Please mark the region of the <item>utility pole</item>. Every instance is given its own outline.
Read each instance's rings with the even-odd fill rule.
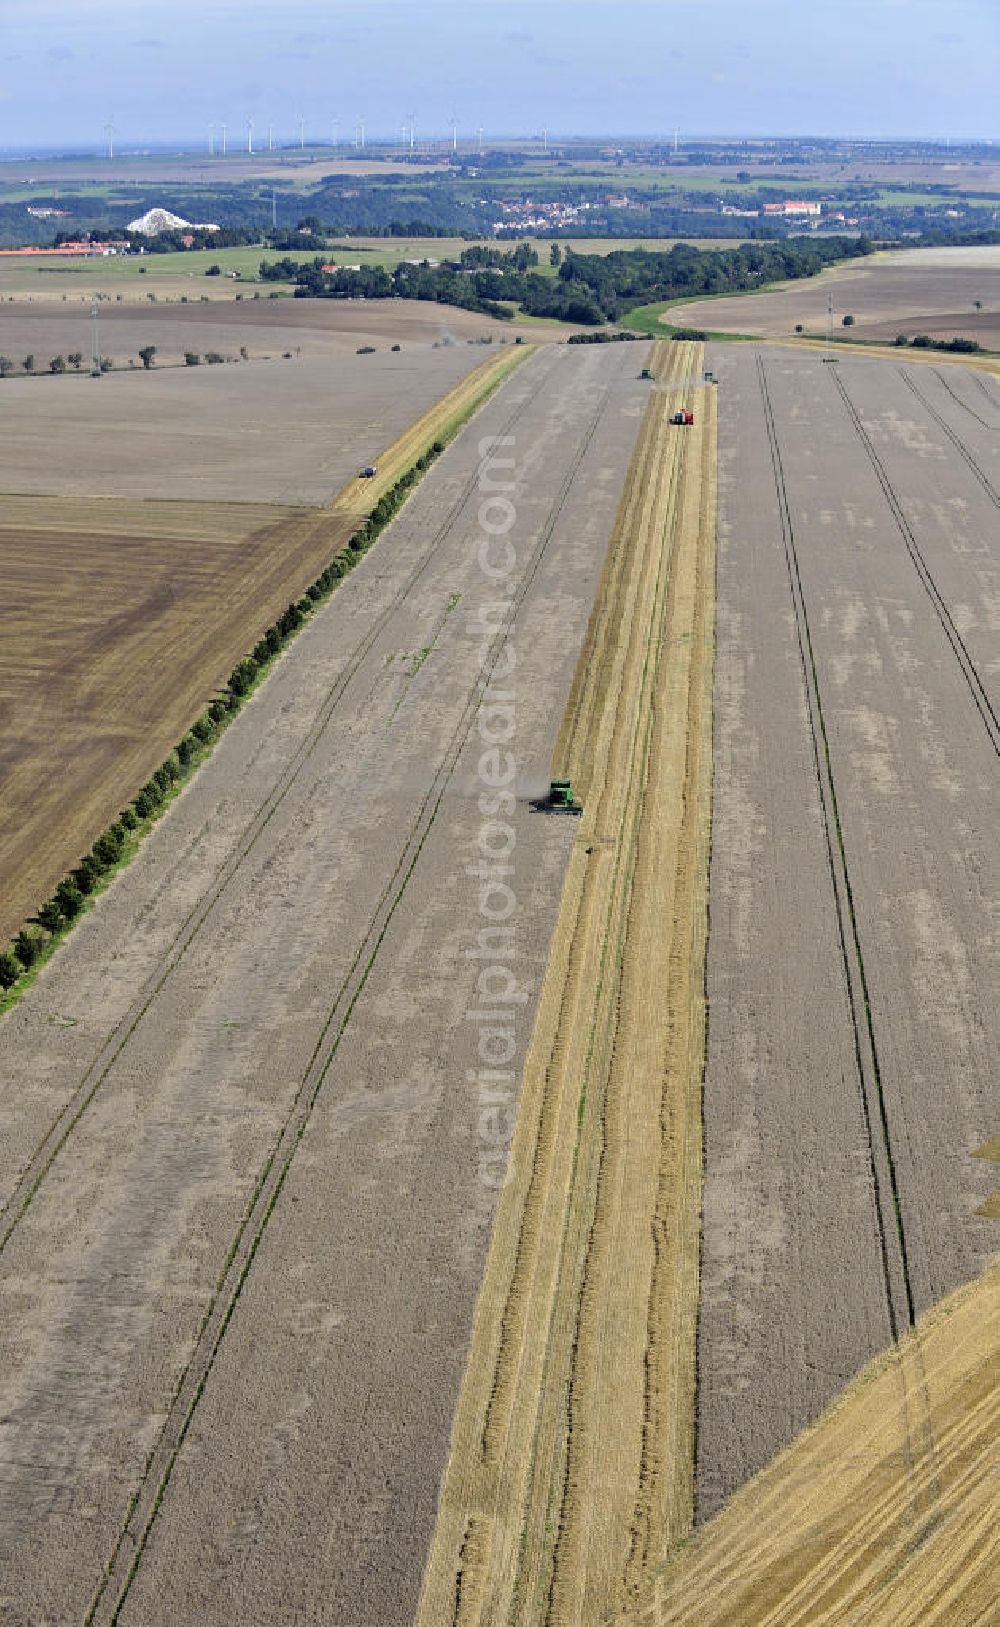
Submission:
[[[96,299],[92,305],[91,318],[92,355],[91,377],[102,377],[100,358],[98,327],[98,308]]]
[[[276,229],[277,223],[276,192],[276,189],[272,186],[272,228]]]

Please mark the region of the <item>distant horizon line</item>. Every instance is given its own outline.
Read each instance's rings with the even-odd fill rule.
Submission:
[[[213,158],[219,161],[315,152],[347,156],[368,153],[405,157],[411,152],[424,154],[429,150],[470,155],[479,143],[478,129],[459,136],[454,147],[452,130],[428,132],[414,141],[413,147],[400,141],[398,129],[393,135],[366,133],[363,147],[349,134],[335,141],[328,136],[301,140],[286,131],[267,145],[267,122],[253,121],[259,139],[251,153],[246,146],[247,120],[228,122],[219,119],[200,137],[191,135],[129,144],[109,157],[105,142],[0,145],[0,163],[61,159],[98,159],[108,164],[154,156]],[[718,145],[744,143],[749,147],[783,144],[866,147],[907,146],[934,147],[945,153],[998,146],[1000,138],[985,136],[952,137],[921,135],[880,135],[766,133],[762,134],[690,130],[677,135],[677,150],[700,144]],[[569,134],[551,130],[542,133],[496,132],[482,138],[486,151],[497,146],[535,147],[540,150],[585,145],[641,144],[672,149],[676,138],[672,129],[658,133],[612,131]],[[219,133],[225,124],[230,139],[225,156],[218,149],[220,137],[216,137],[215,152],[209,152],[210,128]]]

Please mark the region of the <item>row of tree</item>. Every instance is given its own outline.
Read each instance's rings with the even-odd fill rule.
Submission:
[[[82,352],[74,351],[65,356],[58,354],[49,360],[46,370],[52,374],[66,373],[67,367],[80,372],[84,358]],[[140,350],[138,354],[144,368],[148,370],[153,366],[158,347],[150,345]],[[17,365],[11,358],[4,355],[0,357],[0,378],[8,377],[16,371]],[[21,366],[25,375],[34,375],[38,370],[34,353],[29,353],[23,359]],[[99,364],[101,371],[107,372],[113,369],[113,363],[110,358],[101,358]]]
[[[213,700],[126,807],[58,886],[0,957],[0,991],[11,991],[51,946],[65,934],[86,907],[86,902],[131,854],[150,825],[158,818],[176,790],[198,765],[288,642],[296,635],[312,611],[327,599],[365,554],[402,505],[409,491],[445,448],[441,441],[435,441],[377,502],[370,515],[300,599],[289,605],[230,674],[224,689]]]
[[[54,374],[64,373],[68,366],[75,371],[80,372],[84,358],[82,352],[71,352],[65,357],[60,354],[50,359],[47,365],[47,372]],[[197,366],[203,361],[213,365],[224,364],[228,358],[220,352],[209,350],[203,354],[189,350],[184,352],[184,361],[187,366]],[[147,345],[137,353],[145,371],[153,368],[158,351],[156,345]],[[6,356],[0,356],[0,378],[11,376],[16,370],[17,364]],[[31,353],[24,358],[21,364],[24,374],[31,375],[37,372],[35,355]],[[105,373],[112,370],[114,365],[112,359],[104,357],[100,361],[100,370]],[[248,347],[240,346],[240,356],[241,360],[249,360]]]

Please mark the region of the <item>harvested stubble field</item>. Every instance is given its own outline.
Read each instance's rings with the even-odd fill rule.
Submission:
[[[997,1250],[996,1224],[984,1209],[996,1171],[975,1153],[996,1132],[997,826],[998,471],[988,391],[971,371],[924,369],[853,357],[832,366],[799,352],[720,347],[711,356],[720,380],[720,508],[708,1047],[705,1086],[705,1182],[699,1346],[697,1509],[704,1520],[825,1408],[858,1370],[950,1291],[979,1274]]]
[[[513,350],[492,355],[450,390],[446,388],[479,352],[443,353],[394,400],[383,377],[379,407],[367,389],[378,422],[363,419],[364,397],[354,411],[346,382],[336,386],[341,435],[326,479],[334,486],[396,433],[373,481],[351,480],[325,509],[293,509],[264,504],[102,500],[91,498],[7,498],[0,519],[0,567],[5,585],[0,629],[0,942],[7,940],[145,780],[277,613],[319,574],[386,488],[523,353]],[[263,490],[292,450],[281,435],[257,463]],[[120,431],[108,445],[108,457],[121,459],[131,439]],[[71,386],[64,398],[78,407],[73,441],[78,442],[81,395]],[[5,449],[0,487],[12,478],[9,443]],[[77,446],[74,478],[83,486],[87,472]],[[121,381],[136,388],[163,381]],[[106,406],[105,379],[95,386]],[[224,445],[235,444],[231,425]]]
[[[143,1624],[412,1621],[531,1025],[575,823],[533,811],[547,771],[649,386],[636,379],[643,349],[610,347],[535,353],[439,460],[375,548],[287,651],[203,768],[0,1027],[0,1195],[6,1206],[0,1277],[0,1611],[18,1625],[45,1619]],[[498,994],[481,980],[483,798],[489,705],[514,706],[514,930],[510,955],[515,1037],[506,1079],[482,1078],[477,1024],[466,1015]],[[500,583],[480,565],[481,440],[512,435],[513,560]]]
[[[1000,1275],[995,1269],[933,1310],[896,1347],[873,1363],[823,1417],[647,1583],[641,1606],[620,1617],[619,1627],[783,1627],[837,1627],[854,1620],[868,1627],[979,1627],[996,1620],[996,1578],[1000,1560],[1000,1536],[996,1516],[996,1444],[1000,1427]]]
[[[115,373],[96,380],[89,377],[8,378],[1,386],[5,431],[0,452],[0,492],[11,494],[296,505],[325,503],[361,465],[370,462],[416,417],[480,365],[491,352],[461,345],[371,355],[313,356],[256,363]]]
[[[832,295],[835,329],[842,336],[841,316],[851,313],[856,319],[850,335],[857,338],[893,338],[897,332],[932,332],[926,321],[933,319],[940,334],[974,336],[986,347],[1000,349],[1000,248],[977,250],[972,258],[955,258],[957,251],[945,249],[902,251],[823,271],[819,276],[792,282],[760,294],[709,299],[672,307],[664,316],[670,323],[771,338],[791,336],[798,323],[810,334],[826,333],[828,298]]]
[[[511,1159],[483,1284],[418,1620],[430,1627],[508,1622],[584,1624],[603,1620],[690,1525],[693,1509],[695,1335],[701,1166],[700,1088],[704,1031],[704,958],[711,768],[711,690],[714,546],[715,396],[698,391],[696,428],[679,431],[668,419],[700,376],[700,346],[658,346],[654,386],[553,764],[571,776],[586,805],[573,849],[526,1071]]]

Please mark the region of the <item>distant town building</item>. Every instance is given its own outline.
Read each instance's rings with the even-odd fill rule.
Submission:
[[[128,240],[118,240],[95,242],[88,240],[62,242],[58,247],[45,247],[32,245],[0,250],[1,256],[45,256],[93,258],[114,256],[130,247]]]
[[[764,203],[764,213],[768,216],[799,217],[820,218],[822,206],[819,202],[809,202],[802,200],[785,200],[779,203]]]

